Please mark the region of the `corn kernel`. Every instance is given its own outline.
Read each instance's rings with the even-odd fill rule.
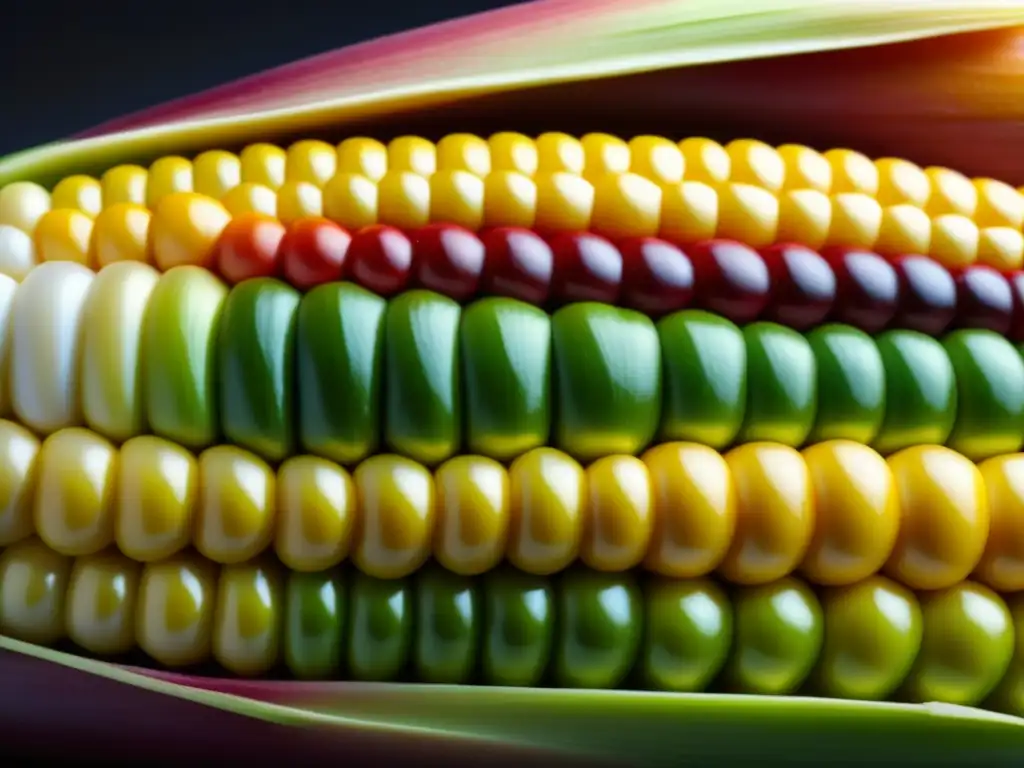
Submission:
[[[261,553],[272,541],[276,518],[276,495],[274,474],[268,465],[256,456],[233,446],[222,445],[208,449],[199,456],[199,491],[194,534],[194,546],[204,557],[221,564],[234,564],[243,562]]]
[[[423,138],[411,136],[397,138],[391,141],[387,147],[386,170],[405,171],[425,176],[430,176],[437,171],[437,153],[435,145],[431,142]],[[339,160],[339,167],[344,166],[343,162]]]
[[[337,173],[349,173],[362,175],[374,182],[380,181],[389,170],[389,161],[388,148],[378,141],[366,138],[350,138],[339,144],[336,150],[336,158],[335,171],[317,186],[321,186]],[[426,175],[434,172],[432,165],[423,162],[421,158],[411,156],[423,148],[416,145],[409,145],[410,155],[408,159],[415,163],[420,162]],[[398,170],[411,170],[418,173],[420,166],[408,169],[402,168]],[[429,155],[433,158],[433,146],[426,142],[429,146]]]
[[[238,156],[231,153],[219,150],[212,150],[200,154],[193,162],[193,183],[195,192],[215,199],[221,199],[242,182],[241,161]]]
[[[151,212],[141,205],[130,203],[117,203],[104,209],[95,220],[92,232],[90,248],[89,263],[99,268],[121,261],[145,262],[148,258],[148,237],[151,219]]]
[[[683,155],[678,146],[665,138],[653,136],[637,136],[629,142],[630,156],[630,171],[659,185],[678,184],[683,180],[685,168]]]
[[[491,170],[490,149],[487,142],[481,138],[472,134],[459,133],[447,135],[437,143],[437,171],[462,171],[480,177],[486,176]]]
[[[879,178],[878,170],[872,161],[863,154],[848,149],[833,149],[824,154],[832,169],[832,180],[831,195],[837,195],[848,193],[855,193],[873,197],[878,192]]]
[[[973,218],[979,227],[992,227],[1005,226],[1020,230],[1024,222],[1024,197],[1008,184],[990,179],[975,179],[973,183],[978,195],[978,204]]]
[[[736,184],[744,184],[759,187],[773,193],[778,192],[783,186],[785,179],[785,164],[777,150],[762,142],[749,139],[741,139],[730,142],[725,148],[730,160],[730,181]]]
[[[148,171],[144,168],[136,165],[119,165],[105,172],[101,178],[102,198],[105,207],[121,204],[132,204],[145,207],[147,200]]]
[[[135,632],[139,647],[162,666],[171,668],[188,666],[206,661],[210,657],[218,570],[213,563],[189,553],[146,565],[143,569],[139,585]]]
[[[18,282],[8,275],[0,275],[0,417],[6,417],[12,415],[11,383],[11,349],[12,335],[9,329],[9,325],[11,321],[15,295],[18,290]]]
[[[831,200],[825,193],[809,188],[784,190],[779,196],[779,225],[776,239],[780,242],[790,242],[803,244],[813,249],[819,249],[825,243],[831,226],[832,210]]]
[[[702,182],[714,186],[728,181],[731,173],[731,160],[729,154],[723,146],[709,139],[696,137],[686,139],[678,144],[684,158],[686,180]]]
[[[430,206],[431,194],[429,178],[409,171],[390,171],[383,176],[377,186],[379,220],[400,228],[413,229],[426,225],[430,220]]]
[[[89,247],[94,225],[93,219],[78,209],[62,208],[52,210],[44,215],[39,221],[34,234],[35,251],[39,261],[73,262],[84,265],[89,263]]]
[[[352,555],[353,562],[365,574],[378,579],[400,579],[416,571],[429,558],[435,525],[435,488],[431,473],[420,465],[402,456],[380,454],[367,459],[355,470],[354,477],[359,507],[359,529]]]
[[[231,214],[223,204],[211,198],[194,193],[182,192],[165,196],[154,211],[150,226],[150,246],[153,262],[164,272],[176,266],[187,265],[207,266],[213,255],[215,246],[221,233],[231,219]]]
[[[871,249],[877,241],[882,221],[882,208],[875,199],[866,194],[858,193],[842,193],[832,196],[832,217],[826,245],[866,248]]]
[[[33,504],[36,488],[36,466],[40,443],[34,435],[23,427],[11,421],[2,420],[0,424],[0,546],[7,547],[29,537],[34,532],[33,513]]]
[[[589,229],[594,203],[594,187],[585,179],[578,175],[562,172],[542,173],[536,177],[537,198],[536,228],[543,231],[577,231]]]
[[[728,551],[736,526],[736,494],[729,468],[724,458],[711,448],[693,443],[676,442],[659,445],[645,452],[642,458],[650,473],[653,510],[653,529],[644,567],[648,570],[669,578],[678,579],[696,578],[710,573],[718,567]]]
[[[214,615],[212,638],[213,655],[218,663],[233,674],[241,676],[254,676],[268,672],[277,662],[279,653],[280,629],[283,618],[282,592],[283,588],[279,573],[273,567],[258,562],[227,566],[222,569],[217,587],[217,599]]]
[[[604,236],[615,238],[655,236],[660,229],[661,191],[657,184],[639,175],[629,172],[621,174],[608,174],[594,181],[594,202],[591,225],[591,229]]]
[[[112,655],[127,653],[135,647],[135,618],[141,565],[118,553],[110,551],[76,559],[71,571],[66,599],[66,625],[69,638],[79,646],[93,654]]]
[[[954,269],[965,267],[977,261],[979,248],[979,230],[972,220],[959,214],[943,214],[932,219],[932,231],[930,248],[928,255],[947,268]]]
[[[275,541],[275,549],[278,557],[285,566],[294,571],[315,572],[327,570],[342,562],[348,556],[357,510],[356,488],[351,477],[344,469],[326,460],[310,456],[288,459],[280,468],[277,480],[277,497],[278,519]]]
[[[567,568],[577,557],[581,541],[583,512],[587,497],[586,478],[584,471],[570,456],[551,448],[537,448],[515,459],[509,470],[511,515],[509,528],[507,558],[514,567],[534,575],[549,575]]]
[[[538,170],[538,153],[535,143],[529,137],[519,133],[509,132],[502,132],[492,135],[488,140],[489,149],[491,158],[491,172],[501,171],[516,172],[531,178]]]
[[[318,217],[322,216],[323,208],[323,198],[321,189],[312,184],[299,181],[287,181],[277,192],[277,215],[281,222],[286,225],[303,218]]]
[[[347,173],[340,173],[327,183],[323,190],[323,215],[350,230],[354,231],[378,222],[378,187],[373,181],[362,175]]]
[[[990,516],[990,529],[983,556],[974,571],[974,577],[991,588],[1003,593],[1019,592],[1024,590],[1024,491],[1021,487],[1018,479],[1024,466],[1024,454],[1018,453],[989,459],[979,464],[978,469],[984,481]]]
[[[906,204],[922,208],[927,204],[931,190],[930,180],[925,172],[918,166],[906,160],[891,158],[883,158],[875,161],[879,181],[876,197],[881,206],[892,206]]]
[[[457,224],[474,231],[482,227],[484,208],[484,184],[482,176],[463,170],[446,170],[442,168],[430,178],[431,193],[430,206],[431,221]]]
[[[874,247],[879,253],[892,255],[907,254],[928,254],[931,242],[931,219],[918,207],[906,203],[883,208],[879,230]]]
[[[95,217],[103,208],[102,188],[99,181],[87,176],[77,175],[64,178],[58,183],[51,193],[51,207],[55,209],[72,209],[80,211],[90,217]]]
[[[283,149],[266,143],[260,143],[246,146],[240,154],[241,174],[241,182],[246,183],[260,184],[274,190],[279,189],[286,181],[287,154]]]
[[[2,224],[0,228],[0,274],[20,282],[37,263],[35,243],[30,235],[12,225]]]
[[[177,444],[152,436],[139,436],[126,441],[121,450],[116,502],[118,512],[115,529],[115,540],[120,551],[135,561],[152,562],[167,558],[181,551],[190,543],[194,510],[198,489],[198,463],[193,455]]]
[[[0,633],[16,639],[41,645],[53,644],[65,636],[65,599],[72,560],[50,549],[37,539],[31,538],[20,542],[0,553]]]
[[[822,154],[806,146],[791,144],[778,147],[778,153],[783,162],[785,169],[783,190],[814,190],[827,195],[831,189],[832,179],[832,167]]]
[[[303,181],[322,188],[337,173],[338,159],[338,152],[336,148],[324,142],[315,140],[304,140],[291,144],[286,153],[286,168],[285,173],[287,181]]]
[[[232,189],[221,199],[221,203],[228,212],[232,218],[241,216],[245,214],[256,213],[276,218],[277,214],[277,196],[274,190],[266,186],[249,182],[243,182]]]
[[[778,199],[769,191],[761,187],[739,183],[729,183],[722,186],[719,191],[719,201],[718,224],[716,235],[721,238],[736,240],[756,248],[766,246],[774,242],[777,235],[779,212]]]
[[[484,219],[483,223],[485,227],[514,227],[531,228],[535,225],[537,204],[537,189],[533,179],[526,175],[513,171],[497,170],[488,175],[484,181]]]
[[[1021,269],[1024,265],[1024,235],[1016,229],[1005,227],[987,227],[979,230],[977,257],[978,262],[1005,271]]]
[[[580,546],[580,558],[585,565],[597,571],[618,572],[630,570],[641,563],[651,542],[654,521],[652,479],[646,465],[634,456],[618,455],[599,459],[586,469],[587,501],[584,513]]]
[[[973,217],[977,209],[978,193],[970,179],[954,170],[938,167],[930,167],[924,170],[930,185],[930,193],[925,208],[926,212],[933,216],[948,214],[957,214],[969,217]]]
[[[585,167],[586,157],[583,146],[579,140],[565,133],[553,132],[547,132],[539,136],[536,141],[538,159],[537,172],[546,174],[563,172],[582,175]]]
[[[31,182],[14,182],[0,189],[0,224],[13,226],[29,234],[33,233],[40,218],[51,209],[51,198],[50,193],[40,186]]]
[[[660,215],[660,237],[668,241],[685,244],[713,238],[718,228],[719,200],[717,192],[709,185],[695,181],[686,181],[680,184],[667,186],[662,189],[662,207]]]
[[[628,144],[617,137],[608,134],[598,133],[591,133],[582,137],[581,142],[585,159],[583,174],[591,183],[608,174],[619,174],[628,172],[631,160],[631,154]]]
[[[461,456],[448,460],[437,470],[436,477],[438,522],[434,542],[434,556],[446,570],[465,576],[474,576],[485,573],[498,566],[504,556],[507,544],[510,515],[510,484],[507,470],[494,460],[475,456]]]
[[[146,204],[149,209],[156,209],[164,198],[170,195],[178,193],[188,193],[193,191],[193,167],[189,161],[182,157],[171,156],[158,159],[148,170]]]

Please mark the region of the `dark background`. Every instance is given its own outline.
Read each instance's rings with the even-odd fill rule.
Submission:
[[[125,113],[156,104],[303,57],[372,38],[487,9],[518,4],[515,0],[214,0],[207,1],[95,0],[88,2],[61,0],[5,0],[0,26],[0,155],[64,137]]]

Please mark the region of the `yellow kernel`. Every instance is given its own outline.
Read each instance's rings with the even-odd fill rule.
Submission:
[[[491,136],[488,140],[491,162],[491,172],[500,171],[516,172],[529,177],[534,175],[538,168],[538,154],[536,146],[532,139],[520,133],[508,132],[501,132]]]
[[[434,556],[446,570],[465,576],[474,576],[485,573],[498,566],[504,556],[507,543],[510,514],[510,483],[507,471],[503,466],[492,459],[474,456],[461,456],[448,460],[437,469],[435,481],[437,490],[437,528],[434,540]]]
[[[826,194],[830,192],[832,181],[832,169],[827,159],[821,153],[802,145],[788,144],[779,147],[777,151],[784,164],[785,169],[783,189],[788,190],[813,190]]]
[[[347,173],[340,173],[327,183],[323,190],[323,212],[324,216],[353,231],[378,222],[378,186],[370,179],[362,175]]]
[[[413,229],[426,225],[430,220],[430,208],[431,192],[429,178],[409,171],[390,171],[383,176],[377,186],[379,222],[402,228]]]
[[[51,197],[49,192],[37,184],[30,182],[15,182],[0,188],[0,225],[9,225],[17,228],[28,234],[32,234],[40,218],[51,209]]]
[[[321,186],[336,173],[349,173],[362,175],[375,182],[380,181],[389,170],[389,155],[388,148],[380,142],[373,139],[357,137],[348,139],[340,143],[336,150],[335,170],[317,186]],[[421,158],[410,156],[423,148],[408,146],[411,153],[408,159],[422,162]],[[398,168],[398,170],[410,170],[416,172],[420,169],[416,168]],[[426,142],[430,147],[429,151],[432,158],[433,146]],[[432,173],[434,169],[430,166],[427,173]]]
[[[878,193],[879,179],[878,170],[872,161],[863,154],[848,149],[835,149],[825,152],[824,156],[831,166],[832,172],[832,181],[831,194],[836,195],[847,193],[854,193],[872,196]]]
[[[536,141],[536,146],[538,159],[537,172],[546,174],[564,172],[582,175],[585,167],[586,157],[582,143],[574,137],[564,133],[554,132],[547,132],[539,136]]]
[[[490,148],[485,140],[475,135],[463,133],[448,134],[437,143],[437,171],[463,171],[481,177],[486,176],[491,170]]]
[[[94,218],[103,209],[103,200],[101,184],[96,179],[82,175],[76,175],[65,178],[58,183],[51,193],[51,207],[55,209],[74,209]]]
[[[259,562],[228,566],[222,569],[218,583],[212,635],[213,656],[219,664],[237,676],[254,676],[266,673],[277,663],[280,647],[280,629],[283,619],[283,600],[280,576],[276,569]]]
[[[286,152],[286,163],[285,176],[287,181],[304,181],[321,187],[336,175],[338,162],[338,152],[334,147],[322,141],[314,140],[302,140],[291,145]]]
[[[931,220],[921,208],[907,204],[898,204],[883,208],[880,225],[874,248],[880,253],[889,255],[912,254],[929,254],[931,238]]]
[[[681,182],[684,176],[685,162],[678,145],[662,137],[650,136],[638,136],[629,141],[630,157],[630,171],[660,185],[677,184]]]
[[[148,208],[155,209],[165,197],[178,193],[187,193],[193,191],[193,168],[191,163],[183,157],[170,156],[159,159],[150,166],[147,178],[147,189],[146,204]]]
[[[257,213],[276,218],[277,214],[277,196],[274,190],[264,185],[248,182],[243,182],[228,192],[220,201],[232,217],[236,217],[251,213]]]
[[[40,442],[32,433],[14,422],[3,420],[0,424],[0,547],[9,546],[29,537],[34,532],[33,511],[33,502],[36,491],[37,463]]]
[[[279,189],[286,181],[287,154],[283,149],[266,143],[257,143],[244,148],[240,155],[241,177],[241,182],[260,184],[275,190]]]
[[[587,497],[586,478],[583,468],[568,455],[547,447],[534,449],[516,459],[510,467],[510,520],[507,559],[514,567],[534,575],[549,575],[567,568],[577,557],[582,533],[582,519]]]
[[[571,231],[584,230],[589,229],[594,202],[594,189],[590,182],[580,176],[563,172],[557,172],[548,174],[538,174],[536,179],[537,195],[536,228],[543,231]]]
[[[34,506],[34,524],[39,537],[55,551],[71,556],[89,555],[98,552],[114,542],[115,505],[118,464],[118,454],[113,445],[103,438],[85,429],[71,428],[56,432],[44,441],[38,457],[37,489]]]
[[[1024,588],[1024,489],[1021,485],[1020,478],[1024,469],[1024,454],[1017,453],[985,460],[977,466],[984,481],[990,516],[990,527],[983,556],[974,571],[974,578],[993,589],[1002,593],[1021,592]]]
[[[139,585],[135,632],[137,642],[140,648],[162,666],[171,668],[188,666],[206,661],[210,657],[218,570],[214,564],[191,552],[146,565],[143,569]]]
[[[94,225],[93,220],[86,214],[76,209],[63,208],[49,211],[39,221],[34,234],[35,251],[39,261],[65,261],[87,265],[89,261],[89,247]]]
[[[120,165],[112,168],[105,172],[101,178],[102,198],[105,207],[121,204],[132,204],[145,206],[147,201],[148,172],[145,168],[135,165]]]
[[[662,190],[659,237],[677,243],[690,243],[713,238],[718,228],[719,204],[718,194],[712,187],[704,183],[695,181],[686,181],[680,184],[666,186]]]
[[[785,164],[777,150],[761,141],[746,139],[739,139],[729,143],[725,148],[730,160],[731,170],[729,180],[735,184],[744,184],[759,187],[773,193],[781,189],[785,180]]]
[[[0,417],[10,416],[14,413],[12,400],[13,386],[11,366],[13,355],[13,335],[8,326],[12,321],[16,295],[18,291],[19,284],[15,279],[7,275],[0,275]],[[0,230],[0,249],[2,249],[3,232]],[[19,230],[9,229],[22,235]],[[7,423],[0,420],[0,425]]]
[[[484,196],[484,184],[482,176],[463,170],[445,170],[443,166],[430,179],[431,194],[430,205],[430,221],[457,224],[473,231],[480,229],[483,222]]]
[[[932,219],[931,243],[928,255],[947,268],[956,269],[970,265],[977,260],[979,248],[979,230],[972,220],[959,214],[943,214]]]
[[[383,579],[399,579],[414,572],[429,558],[435,523],[435,491],[433,478],[426,468],[404,457],[381,454],[369,458],[357,467],[354,477],[359,507],[359,527],[352,558],[359,570],[372,577]]]
[[[65,598],[72,560],[51,550],[36,538],[28,538],[0,552],[0,634],[20,640],[41,645],[51,645],[65,636]]]
[[[1007,226],[1019,230],[1024,224],[1024,197],[1017,190],[1005,183],[989,179],[975,179],[973,183],[978,195],[977,206],[974,216],[975,222],[981,227]]]
[[[881,206],[890,206],[907,204],[922,208],[927,204],[931,190],[931,183],[926,173],[918,166],[906,160],[893,158],[883,158],[874,162],[878,173],[878,187],[876,198]]]
[[[774,242],[777,235],[779,212],[779,203],[774,194],[761,187],[739,183],[729,183],[722,186],[719,191],[719,204],[717,237],[736,240],[755,248],[766,246]]]
[[[320,188],[310,183],[299,181],[287,181],[277,192],[277,216],[283,224],[289,224],[294,221],[302,218],[322,216],[323,206],[323,196]]]
[[[141,565],[119,553],[108,551],[76,559],[71,571],[66,602],[66,623],[68,636],[77,645],[93,654],[112,655],[127,653],[135,647],[135,618]]]
[[[736,528],[736,493],[728,465],[722,456],[711,448],[693,443],[678,442],[659,445],[646,451],[641,459],[650,472],[654,522],[650,545],[643,567],[668,578],[686,579],[704,576],[717,568],[727,553]]]
[[[808,466],[799,452],[786,446],[772,443],[750,443],[730,450],[724,457],[736,486],[737,512],[736,532],[728,552],[718,570],[732,584],[750,586],[769,583],[788,575],[799,565],[810,543],[814,524],[814,493]]]
[[[424,176],[431,176],[437,169],[437,153],[435,145],[424,138],[412,136],[406,136],[393,139],[387,147],[387,169],[395,171],[406,171]]]
[[[30,235],[12,225],[0,224],[0,274],[20,282],[37,263],[35,243]]]
[[[826,241],[831,224],[832,210],[831,200],[825,193],[809,188],[784,190],[779,196],[779,225],[776,238],[778,242],[790,242],[803,244],[813,249],[819,249]]]
[[[502,170],[497,170],[488,175],[484,181],[484,227],[515,227],[532,228],[535,224],[537,204],[537,188],[532,178],[519,172]]]
[[[652,480],[646,465],[639,459],[632,456],[620,455],[599,459],[586,469],[587,501],[584,515],[580,545],[580,558],[585,565],[597,571],[620,572],[630,570],[641,563],[651,542],[654,520],[652,497]]]
[[[591,133],[582,137],[581,142],[585,159],[583,175],[592,182],[607,174],[618,174],[625,173],[629,170],[631,155],[629,147],[623,140],[611,135],[600,133]]]
[[[725,148],[715,141],[706,138],[695,137],[682,140],[678,145],[684,158],[686,180],[702,182],[714,186],[728,181],[731,173],[731,159]]]
[[[979,230],[977,254],[977,260],[981,263],[1005,271],[1021,269],[1024,265],[1024,236],[1019,230],[1007,227],[987,227]]]
[[[182,447],[164,439],[151,436],[139,436],[126,441],[121,449],[116,502],[117,508],[115,539],[119,550],[135,561],[150,562],[164,559],[181,551],[190,543],[198,486],[198,464],[194,456]]]
[[[194,546],[204,557],[221,564],[241,563],[261,553],[272,541],[276,515],[275,477],[269,466],[255,455],[231,446],[223,445],[208,449],[199,456],[199,487],[194,536]]]
[[[142,205],[130,203],[117,203],[104,209],[95,220],[92,232],[89,262],[99,268],[121,261],[147,262],[147,249],[151,215],[150,211]]]
[[[882,208],[875,199],[866,194],[858,193],[841,193],[831,197],[832,213],[830,229],[825,245],[867,248],[872,248],[877,241],[882,221]]]
[[[237,155],[221,150],[213,150],[202,153],[193,160],[193,184],[195,192],[216,199],[221,199],[230,191],[242,183],[241,161]]]
[[[656,236],[659,230],[661,207],[661,189],[652,181],[634,173],[608,174],[594,181],[594,201],[591,228],[599,234],[614,238]]]
[[[280,468],[277,480],[277,500],[278,518],[275,539],[275,550],[282,563],[292,571],[313,572],[328,570],[343,561],[348,556],[357,510],[356,489],[351,476],[340,466],[312,455],[290,458]]]
[[[223,204],[211,198],[194,193],[180,192],[165,196],[154,211],[150,226],[150,251],[155,265],[163,272],[176,266],[187,265],[207,266],[220,235],[231,219],[231,214]]]
[[[929,181],[930,193],[925,208],[930,215],[957,214],[969,217],[973,217],[977,208],[978,200],[977,190],[969,178],[958,172],[943,167],[929,167],[924,170]]]

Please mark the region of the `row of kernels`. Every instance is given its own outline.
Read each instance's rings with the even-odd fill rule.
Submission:
[[[284,463],[277,474],[255,455],[225,445],[206,450],[198,458],[173,443],[149,436],[130,439],[119,452],[100,437],[79,428],[58,432],[40,444],[20,427],[2,421],[2,475],[6,502],[0,520],[1,544],[10,544],[35,532],[55,551],[74,556],[96,553],[115,542],[124,554],[142,562],[163,559],[191,544],[210,560],[228,564],[246,561],[273,545],[282,562],[298,571],[322,570],[349,558],[366,574],[397,579],[418,569],[431,555],[452,572],[468,575],[484,573],[504,560],[525,571],[546,576],[579,561],[596,570],[623,571],[640,565],[663,575],[686,579],[717,571],[730,581],[745,584],[765,583],[800,569],[812,581],[828,585],[850,583],[883,569],[912,588],[939,589],[976,572],[981,581],[1002,590],[1024,589],[1024,498],[1013,484],[1024,463],[1019,455],[988,460],[980,468],[948,449],[929,446],[904,450],[886,461],[866,446],[834,440],[798,452],[782,445],[753,443],[722,454],[691,443],[659,445],[640,458],[613,455],[585,467],[553,448],[534,449],[516,460],[509,469],[483,457],[456,457],[432,472],[402,456],[380,455],[364,461],[352,474],[319,457],[296,457]]]

